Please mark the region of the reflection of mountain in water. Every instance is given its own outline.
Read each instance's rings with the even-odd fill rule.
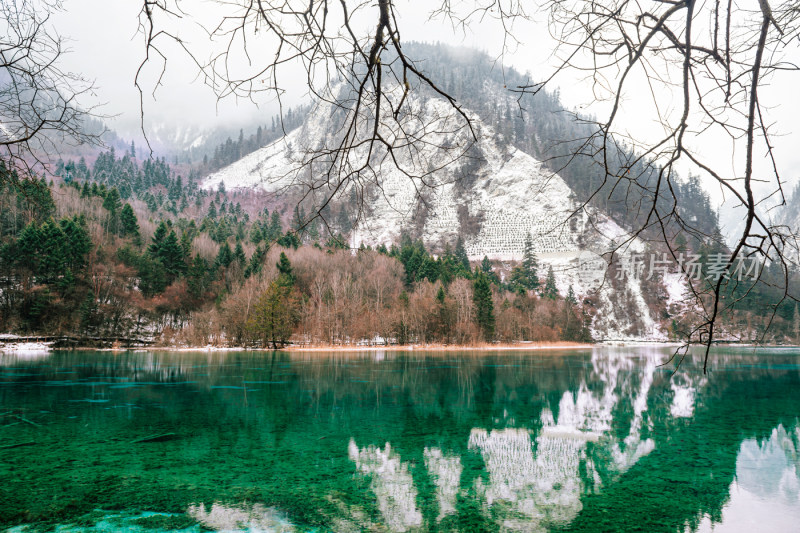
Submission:
[[[738,485],[762,498],[779,499],[785,503],[800,506],[800,426],[788,431],[780,425],[772,431],[768,439],[760,442],[756,439],[747,439],[741,443],[736,465],[736,477]]]

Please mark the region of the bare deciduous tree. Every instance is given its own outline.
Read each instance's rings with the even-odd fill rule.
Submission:
[[[143,73],[150,63],[162,61],[153,89],[159,85],[167,64],[168,51],[176,46],[190,56],[206,82],[219,97],[247,98],[255,101],[266,92],[281,104],[294,68],[302,68],[309,93],[316,101],[327,105],[323,112],[337,115],[336,130],[323,145],[300,147],[296,165],[308,172],[294,172],[294,182],[302,184],[305,198],[312,198],[315,216],[326,222],[322,211],[331,201],[353,187],[357,190],[360,208],[366,209],[368,189],[381,190],[381,169],[390,166],[401,171],[418,193],[428,186],[432,173],[463,156],[476,137],[469,115],[403,51],[394,3],[389,0],[341,2],[284,0],[274,1],[252,0],[218,3],[225,15],[202,27],[211,42],[208,59],[202,59],[202,51],[180,36],[185,29],[185,19],[194,16],[180,0],[145,0],[140,15],[140,30],[144,37],[146,54],[135,80],[141,92]],[[450,114],[427,110],[409,98],[411,91],[427,90],[448,102]],[[435,161],[426,160],[420,147],[434,145],[442,156]],[[447,145],[442,138],[461,133],[464,141]]]
[[[23,175],[44,171],[44,153],[58,153],[60,146],[70,143],[86,143],[97,144],[99,140],[98,132],[87,133],[84,122],[94,112],[93,108],[81,107],[79,98],[93,91],[92,84],[79,75],[63,70],[60,65],[61,56],[65,53],[64,41],[52,26],[49,18],[62,7],[60,0],[19,0],[0,2],[0,162],[4,167],[4,179],[10,179],[15,171]]]
[[[690,288],[702,317],[689,336],[706,344],[705,365],[721,313],[732,308],[742,297],[722,299],[738,281],[733,274],[737,261],[744,257],[760,259],[760,283],[765,262],[779,265],[782,277],[780,301],[768,302],[773,317],[782,301],[799,296],[789,284],[797,243],[789,228],[772,223],[769,208],[785,204],[781,168],[774,146],[769,108],[777,102],[762,102],[761,91],[779,73],[796,72],[800,11],[795,3],[763,0],[742,7],[729,0],[698,2],[694,0],[637,2],[615,0],[599,3],[574,0],[547,3],[550,29],[557,41],[561,63],[551,77],[538,84],[517,88],[521,93],[535,92],[561,71],[570,70],[584,73],[595,97],[608,100],[607,113],[593,122],[595,135],[583,140],[586,154],[598,160],[604,171],[604,184],[628,189],[641,215],[638,227],[631,228],[630,240],[649,230],[660,236],[673,258],[681,265],[674,242],[678,232],[709,240],[684,214],[674,187],[678,169],[699,174],[716,184],[733,205],[741,209],[745,224],[732,247],[727,247],[722,275],[690,282]],[[660,126],[660,134],[644,140],[626,135],[619,116],[627,104],[647,111]],[[620,142],[633,147],[634,158],[618,161]],[[629,169],[642,162],[645,174],[632,176]],[[763,153],[770,164],[764,169],[755,160]],[[724,149],[726,158],[708,152]],[[757,282],[753,280],[742,294],[748,294]],[[672,96],[676,103],[671,110],[667,100]],[[718,164],[728,158],[729,164]]]

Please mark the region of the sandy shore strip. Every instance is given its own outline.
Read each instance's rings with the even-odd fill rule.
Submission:
[[[598,345],[593,344],[569,342],[561,342],[539,343],[532,342],[528,343],[496,344],[458,345],[436,344],[384,345],[290,345],[281,349],[285,351],[323,352],[341,351],[351,352],[358,351],[521,351],[536,350],[589,349]]]

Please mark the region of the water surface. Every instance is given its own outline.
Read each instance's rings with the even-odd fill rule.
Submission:
[[[800,353],[796,350],[717,350],[707,376],[690,356],[678,371],[660,365],[670,354],[665,348],[605,348],[544,352],[377,352],[304,354],[279,352],[184,353],[146,352],[57,352],[42,356],[0,355],[0,528],[72,531],[241,531],[796,531],[800,518]]]

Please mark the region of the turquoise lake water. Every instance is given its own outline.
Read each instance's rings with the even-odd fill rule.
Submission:
[[[0,354],[0,527],[13,531],[516,531],[771,532],[800,531],[800,352],[796,349],[717,349],[712,356],[709,374],[703,376],[701,360],[689,356],[678,371],[660,365],[670,354],[669,348],[599,347],[574,351],[289,353],[283,352],[59,352],[36,354]]]

